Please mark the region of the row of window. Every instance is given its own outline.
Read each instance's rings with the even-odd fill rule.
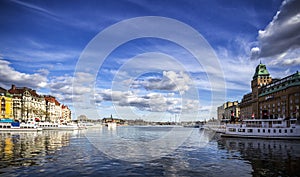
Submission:
[[[11,125],[0,125],[0,128],[11,128]],[[31,128],[35,128],[31,126],[23,126],[20,128],[26,128],[24,129]]]
[[[278,129],[278,133],[288,133],[288,129]],[[265,132],[270,133],[271,133],[271,131],[272,129],[267,129],[267,132],[266,129],[262,129],[262,133],[267,133]],[[229,132],[236,132],[236,128],[229,128]],[[253,129],[248,129],[247,128],[247,133],[253,133]],[[238,132],[245,132],[246,130],[246,129],[238,129]],[[274,133],[277,133],[277,129],[273,129],[273,134]],[[261,129],[257,129],[257,133],[261,133]],[[293,134],[293,129],[289,129],[291,134],[292,132]]]
[[[38,125],[41,127],[58,127],[58,125]]]

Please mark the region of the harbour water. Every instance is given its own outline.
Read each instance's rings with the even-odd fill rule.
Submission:
[[[110,130],[105,127],[95,130],[91,133],[97,133],[102,140],[96,143],[102,143],[106,146],[111,146],[112,153],[117,150],[120,151],[127,145],[123,143],[112,143],[115,136],[124,140],[133,141],[140,143],[154,141],[161,138],[167,133],[171,131],[190,131],[189,137],[171,153],[166,145],[164,150],[160,147],[153,147],[153,149],[160,148],[160,152],[165,152],[160,157],[149,160],[125,160],[121,158],[113,157],[103,151],[93,143],[88,135],[90,130],[68,131],[46,131],[31,133],[0,133],[0,176],[93,176],[224,176],[300,176],[300,141],[280,140],[240,139],[226,138],[222,138],[217,134],[201,131],[195,128],[186,128],[174,129],[170,127],[144,127],[124,126]],[[143,151],[145,156],[149,155],[148,151]]]

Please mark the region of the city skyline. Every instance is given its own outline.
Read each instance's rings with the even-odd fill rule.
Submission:
[[[62,2],[44,1],[13,1],[0,1],[1,16],[0,51],[0,87],[9,88],[13,83],[17,86],[34,88],[41,94],[50,94],[56,97],[60,102],[69,106],[74,111],[73,101],[80,99],[80,95],[90,92],[94,92],[94,97],[91,102],[97,106],[98,114],[89,114],[89,110],[94,109],[81,103],[82,113],[72,115],[73,119],[84,113],[90,118],[99,118],[106,117],[112,114],[118,118],[115,108],[132,110],[137,116],[142,118],[150,114],[160,114],[166,112],[163,116],[154,120],[160,121],[169,119],[184,110],[191,111],[191,117],[198,111],[200,120],[209,119],[211,115],[216,117],[216,108],[211,105],[211,96],[214,91],[208,78],[206,67],[194,62],[194,56],[179,45],[168,41],[156,38],[143,38],[133,40],[119,46],[109,54],[99,69],[95,82],[89,87],[73,87],[72,83],[74,78],[82,82],[93,79],[88,73],[76,72],[76,65],[87,46],[99,33],[113,25],[132,18],[149,16],[166,17],[188,25],[201,34],[213,50],[220,64],[225,81],[225,100],[219,100],[221,105],[224,101],[241,100],[243,95],[251,91],[250,83],[256,66],[261,62],[265,64],[273,78],[284,77],[296,72],[299,68],[300,62],[299,54],[300,14],[300,1],[282,1],[278,0],[262,1],[134,1],[90,1],[86,4],[82,1],[66,1]],[[128,78],[130,71],[137,71],[141,66],[154,72],[146,72],[130,81],[130,87],[125,91],[112,90],[112,83],[116,75]],[[191,89],[191,82],[198,91],[199,100],[189,99],[181,105],[181,94]],[[186,72],[175,67],[169,55],[181,63]],[[148,60],[152,63],[146,66],[144,62],[127,62],[136,57],[140,57],[140,61]],[[164,61],[164,67],[157,66],[158,61]],[[161,72],[153,71],[153,67],[161,67]],[[128,67],[125,71],[121,70],[124,65]],[[111,41],[119,37],[112,36]]]

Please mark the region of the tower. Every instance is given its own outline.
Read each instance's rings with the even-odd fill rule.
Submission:
[[[252,94],[252,114],[254,114],[255,118],[258,114],[258,97],[260,88],[271,83],[272,81],[272,79],[265,65],[260,62],[260,63],[256,68],[253,78],[251,82]]]

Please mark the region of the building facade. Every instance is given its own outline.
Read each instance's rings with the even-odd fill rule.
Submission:
[[[240,104],[240,116],[242,119],[253,118],[261,119],[262,118],[275,118],[279,117],[284,118],[299,118],[299,114],[300,86],[300,74],[298,71],[295,73],[282,79],[272,79],[265,65],[260,63],[256,68],[254,75],[251,82],[251,86],[252,92],[244,95],[242,100]]]
[[[17,87],[13,84],[11,88],[7,91],[13,96],[13,115],[14,119],[23,120],[21,121],[26,121],[30,119],[38,118],[41,120],[45,120],[45,114],[46,110],[45,105],[45,101],[43,96],[37,94],[36,91],[26,87]]]
[[[224,105],[219,106],[217,111],[218,113],[218,120],[221,121],[223,119],[232,119],[232,115],[234,119],[239,118],[240,114],[239,102],[237,101],[232,101],[234,102],[229,101],[223,104]]]
[[[0,118],[9,118],[22,121],[27,121],[33,119],[38,121],[61,122],[71,122],[71,110],[65,105],[61,105],[53,96],[47,95],[39,95],[36,91],[26,87],[17,87],[13,85],[9,90],[3,89],[5,88],[0,88]]]
[[[63,105],[61,106],[62,110],[62,120],[63,120],[67,122],[71,122],[71,112],[69,108],[67,107],[69,106]]]
[[[12,97],[8,92],[6,89],[0,87],[0,118],[8,118],[12,119],[13,117],[13,101]]]

